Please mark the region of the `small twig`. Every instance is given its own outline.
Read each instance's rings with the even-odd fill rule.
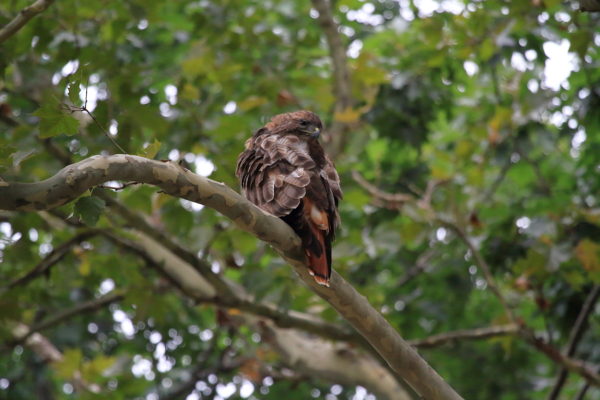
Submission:
[[[491,337],[511,335],[517,334],[519,330],[518,324],[509,324],[508,325],[496,326],[467,330],[454,331],[432,336],[423,339],[407,341],[413,346],[423,348],[429,348],[439,346],[451,342],[462,340],[471,340],[486,339]]]
[[[522,326],[519,332],[521,337],[528,343],[540,351],[550,359],[562,366],[569,371],[576,373],[583,377],[587,382],[595,386],[600,386],[600,376],[596,371],[599,369],[594,366],[586,363],[580,360],[574,359],[565,355],[549,344],[541,339],[536,337],[534,333],[529,329]]]
[[[21,10],[10,22],[0,29],[0,43],[2,43],[15,34],[34,17],[47,9],[55,0],[37,0],[31,5]]]
[[[55,326],[73,316],[95,311],[103,307],[123,299],[124,297],[124,293],[120,291],[115,291],[95,299],[81,303],[69,309],[60,312],[36,324],[31,326],[26,334],[17,338],[10,344],[14,346],[17,344],[22,343],[26,340],[33,334]]]
[[[406,202],[415,202],[416,198],[412,195],[403,193],[389,193],[381,190],[369,182],[357,171],[352,171],[352,176],[354,180],[370,194],[372,195],[377,204],[383,207],[394,210],[399,210]]]
[[[591,385],[590,384],[586,382],[582,387],[575,397],[574,396],[573,400],[584,400],[587,393]]]
[[[594,307],[600,295],[600,285],[595,285],[588,295],[578,315],[574,325],[570,332],[565,354],[570,357],[574,355],[577,346],[582,337],[586,327],[588,318]],[[554,386],[547,400],[554,400],[558,399],[561,391],[568,377],[568,371],[563,367],[560,371]]]
[[[91,112],[84,106],[82,108],[81,106],[81,111],[85,112],[94,122],[101,130],[104,134],[113,144],[118,150],[124,154],[127,153],[116,141],[110,134],[99,122]],[[87,101],[87,87],[86,89],[86,103]]]
[[[470,251],[475,261],[475,264],[480,268],[483,273],[485,281],[490,289],[498,299],[508,317],[510,322],[516,323],[517,321],[513,312],[500,290],[492,273],[490,267],[487,263],[479,250],[472,241],[466,232],[454,222],[451,222],[438,218],[438,221],[443,225],[455,232],[458,237],[460,238]]]
[[[419,256],[416,261],[414,266],[407,271],[398,281],[395,287],[399,287],[404,285],[420,274],[426,271],[429,262],[437,253],[433,250],[428,250]]]
[[[3,292],[11,289],[17,286],[23,285],[37,277],[45,273],[54,265],[61,261],[69,252],[72,247],[98,234],[98,231],[94,230],[87,230],[76,235],[67,241],[55,248],[34,267],[21,276],[13,280],[3,287],[1,291]]]
[[[87,86],[86,89],[86,96],[83,107],[66,104],[62,104],[62,107],[66,110],[70,111],[71,113],[78,112],[82,112],[86,113],[103,133],[121,153],[125,154],[127,153],[116,141],[110,134],[99,122],[93,114],[88,110],[86,106],[87,102]]]

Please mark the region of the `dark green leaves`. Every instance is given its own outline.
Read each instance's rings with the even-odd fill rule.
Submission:
[[[69,135],[74,135],[78,133],[79,121],[75,118],[67,111],[62,108],[59,102],[51,98],[47,98],[43,105],[36,111],[32,114],[40,118],[39,129],[40,131],[39,136],[42,138],[50,138],[62,134]],[[69,90],[69,94],[71,94],[72,90]]]
[[[78,199],[75,204],[74,211],[74,215],[82,220],[86,225],[90,226],[94,226],[97,222],[99,218],[105,207],[105,201],[98,197],[92,196],[86,196]]]

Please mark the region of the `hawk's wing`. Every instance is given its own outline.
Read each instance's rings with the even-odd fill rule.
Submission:
[[[272,135],[267,132],[260,132],[246,141],[246,149],[238,159],[236,174],[240,180],[242,189],[248,199],[262,209],[278,217],[286,216],[299,206],[301,200],[306,194],[307,187],[310,183],[311,179],[309,170],[315,167],[315,163],[310,156],[305,143],[300,141],[296,135]]]
[[[244,195],[253,203],[262,209],[281,218],[292,227],[302,240],[307,257],[309,269],[318,283],[328,286],[331,273],[331,243],[334,238],[334,232],[339,222],[337,205],[342,196],[338,175],[331,161],[326,156],[323,168],[319,169],[309,153],[308,144],[296,135],[285,135],[273,134],[264,127],[246,142],[246,149],[238,159],[236,174],[240,180]]]

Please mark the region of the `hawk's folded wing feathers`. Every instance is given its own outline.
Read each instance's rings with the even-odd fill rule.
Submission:
[[[342,196],[339,177],[331,161],[325,154],[316,137],[322,128],[322,123],[315,114],[307,111],[277,115],[246,142],[245,150],[238,159],[236,174],[240,180],[244,195],[261,209],[281,218],[290,225],[302,240],[303,248],[306,254],[309,271],[318,283],[328,287],[332,264],[331,245],[334,238],[334,232],[339,224],[338,203]]]
[[[296,137],[262,135],[257,137],[250,138],[245,151],[239,159],[236,173],[241,179],[242,187],[248,199],[264,210],[279,217],[287,215],[299,206],[301,200],[306,194],[306,188],[310,182],[310,176],[306,168],[314,167],[314,162]]]

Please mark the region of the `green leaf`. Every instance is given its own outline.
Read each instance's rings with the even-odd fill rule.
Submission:
[[[10,158],[16,151],[17,153],[17,148],[11,145],[7,144],[8,142],[1,139],[0,140],[0,167],[4,167],[10,165],[11,163]]]
[[[64,113],[60,108],[59,102],[53,100],[52,101],[48,101],[40,108],[32,114],[40,118],[40,138],[50,138],[61,134],[72,135],[78,133],[79,121],[73,117]]]
[[[76,203],[74,209],[74,215],[82,220],[86,225],[90,226],[94,226],[97,222],[105,206],[104,200],[94,196],[88,196],[79,198]]]
[[[75,105],[79,104],[81,100],[80,99],[79,95],[80,91],[80,82],[79,80],[75,80],[68,85],[68,89],[67,91],[69,100]]]

